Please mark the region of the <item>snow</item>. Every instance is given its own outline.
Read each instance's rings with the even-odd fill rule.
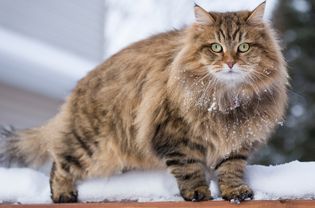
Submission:
[[[153,201],[182,201],[174,177],[166,171],[133,171],[123,174],[114,176],[109,178],[97,179],[92,179],[79,182],[78,187],[80,201],[89,202],[108,201],[119,201],[123,200],[144,202]],[[255,194],[254,200],[298,199],[315,199],[315,162],[302,162],[294,161],[289,163],[275,166],[266,166],[256,165],[248,166],[245,177],[246,180],[253,189]],[[32,203],[51,203],[50,197],[49,182],[48,174],[34,170],[25,168],[0,168],[0,201],[13,203],[16,202],[27,204]],[[214,200],[221,200],[216,182],[212,181],[210,187]]]
[[[50,191],[49,186],[49,180],[47,176],[40,172],[34,170],[28,169],[22,169],[16,168],[8,169],[0,168],[0,185],[1,183],[0,192],[0,201],[5,202],[12,202],[35,203],[46,203],[51,201],[49,195]]]
[[[251,186],[255,191],[255,199],[315,199],[315,185],[314,181],[315,177],[315,162],[301,162],[295,161],[290,163],[278,166],[272,166],[268,167],[255,165],[248,168],[247,180]]]
[[[213,102],[209,108],[208,107],[208,112],[211,112],[216,110],[217,109],[217,105],[216,102]]]

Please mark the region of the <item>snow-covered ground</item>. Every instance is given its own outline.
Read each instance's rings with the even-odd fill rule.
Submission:
[[[155,171],[143,172],[135,171],[105,179],[95,179],[81,182],[78,186],[79,194],[79,200],[93,202],[108,200],[113,201],[127,200],[138,201],[181,201],[175,179],[170,174],[165,171]],[[272,200],[281,199],[315,199],[315,162],[301,162],[295,161],[287,164],[272,166],[264,166],[256,165],[248,166],[246,174],[246,179],[255,192],[255,200],[266,199]],[[40,203],[51,203],[49,185],[49,177],[45,174],[41,172],[29,169],[10,168],[12,169],[0,168],[0,202]],[[218,190],[216,182],[211,181],[211,190],[215,200],[221,200]]]

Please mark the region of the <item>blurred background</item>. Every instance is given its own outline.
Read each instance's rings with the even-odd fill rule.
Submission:
[[[219,11],[232,11],[244,9],[253,9],[263,0],[201,0],[197,1],[187,0],[88,0],[56,0],[52,1],[44,0],[0,0],[0,125],[12,125],[18,128],[25,128],[37,126],[49,119],[56,113],[66,97],[71,91],[78,80],[108,57],[130,43],[144,38],[156,33],[182,27],[193,22],[193,3],[196,2],[208,10]],[[252,163],[269,164],[275,164],[295,160],[308,161],[315,160],[315,20],[315,0],[267,0],[266,20],[271,22],[278,32],[285,56],[289,66],[289,72],[291,76],[290,104],[286,121],[280,126],[267,147],[260,150],[253,159]]]

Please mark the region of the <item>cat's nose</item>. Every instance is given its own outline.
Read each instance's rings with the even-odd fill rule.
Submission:
[[[227,61],[226,63],[230,69],[232,69],[235,63],[234,61]]]

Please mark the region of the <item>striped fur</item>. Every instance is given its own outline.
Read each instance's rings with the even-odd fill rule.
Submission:
[[[77,202],[76,181],[91,177],[104,177],[134,169],[167,169],[176,177],[181,195],[185,200],[194,201],[208,200],[211,196],[209,189],[209,170],[216,167],[216,171],[222,196],[226,199],[244,200],[253,196],[251,189],[242,181],[247,158],[256,147],[265,143],[279,121],[283,119],[287,101],[286,91],[288,78],[285,63],[270,26],[263,22],[260,16],[264,5],[260,5],[254,12],[245,11],[230,13],[208,13],[198,6],[195,7],[197,22],[186,28],[156,35],[131,45],[114,55],[91,72],[79,82],[61,109],[58,115],[40,128],[17,132],[6,136],[2,143],[6,150],[1,150],[0,155],[3,161],[16,161],[25,164],[41,164],[48,159],[53,161],[50,182],[53,202]],[[246,65],[253,76],[239,84],[218,82],[209,72],[206,66],[219,66],[226,62],[227,57],[233,57],[236,62]],[[246,54],[240,54],[234,51],[217,54],[211,52],[208,45],[212,42],[219,42],[227,48],[232,48],[244,41],[251,42],[252,49]]]

